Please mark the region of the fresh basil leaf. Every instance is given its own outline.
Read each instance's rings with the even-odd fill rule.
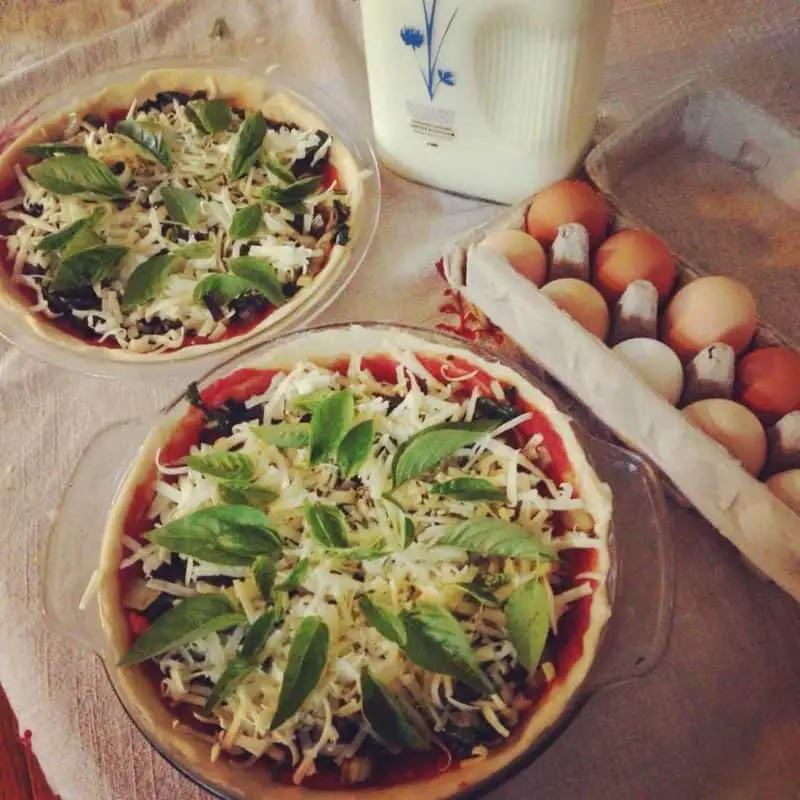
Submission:
[[[322,401],[313,413],[310,425],[310,465],[316,465],[327,459],[335,453],[351,424],[354,414],[355,403],[352,391],[348,390],[341,390],[333,393]]]
[[[35,249],[40,252],[47,253],[58,251],[65,247],[76,234],[85,228],[93,228],[105,214],[102,208],[96,208],[91,214],[75,222],[63,229],[43,237],[37,244]]]
[[[255,582],[263,599],[266,603],[270,602],[275,583],[277,571],[273,560],[266,556],[259,556],[253,563],[252,569]]]
[[[304,558],[296,563],[285,580],[278,584],[278,588],[289,591],[295,589],[300,588],[303,584],[308,574],[310,568],[310,564],[308,558]]]
[[[398,747],[422,751],[430,749],[428,742],[416,729],[409,720],[399,702],[385,686],[371,675],[365,666],[361,671],[362,713],[375,734],[386,743]]]
[[[278,495],[275,491],[261,486],[244,482],[230,481],[219,484],[218,493],[221,501],[226,504],[233,505],[245,505],[264,510],[272,502],[277,499]]]
[[[246,175],[258,158],[267,128],[266,120],[261,113],[256,113],[247,117],[240,127],[229,170],[229,178],[234,181]]]
[[[507,600],[505,608],[510,639],[517,652],[519,662],[532,674],[539,665],[546,642],[550,627],[547,592],[540,580],[535,579],[522,584],[513,591]]]
[[[323,672],[327,662],[329,643],[329,631],[327,626],[318,616],[307,616],[302,621],[292,641],[283,678],[276,711],[270,726],[271,731],[277,729],[300,709],[303,703],[315,688]]]
[[[370,419],[353,426],[344,437],[339,445],[337,452],[337,461],[340,469],[346,477],[351,477],[356,474],[366,461],[371,449],[374,432],[374,421]]]
[[[493,502],[502,502],[506,500],[506,494],[494,484],[484,478],[461,477],[435,484],[431,488],[431,494],[447,496],[457,500]]]
[[[403,508],[389,493],[382,495],[382,498],[386,504],[387,514],[391,524],[397,534],[397,538],[401,544],[402,550],[408,547],[416,540],[416,534],[412,520],[410,519]]]
[[[282,551],[282,545],[277,535],[273,530],[266,515],[260,510],[248,506],[226,505],[205,508],[173,521],[145,534],[145,538],[173,552],[221,565],[248,566],[259,554],[278,558]]]
[[[266,423],[252,429],[257,437],[266,442],[281,448],[298,448],[308,446],[311,427],[308,423],[282,423],[274,424]]]
[[[423,429],[401,444],[394,457],[392,467],[393,486],[398,486],[436,467],[446,458],[461,449],[468,446],[498,426],[497,421],[485,421],[444,423]]]
[[[293,406],[313,413],[319,405],[328,397],[334,393],[332,389],[323,388],[296,397],[292,402]]]
[[[62,260],[55,273],[50,286],[51,291],[58,292],[90,286],[114,274],[119,263],[129,250],[125,247],[115,246],[100,246],[84,250],[81,250]]]
[[[488,397],[482,396],[477,398],[473,419],[493,419],[502,422],[507,422],[517,417],[521,412],[512,404],[497,401]]]
[[[446,608],[430,603],[418,603],[413,610],[401,612],[401,619],[405,627],[407,639],[403,649],[412,662],[430,672],[447,675],[462,681],[475,690],[485,694],[491,694],[496,690],[482,671],[478,660],[463,629],[456,618]]]
[[[261,205],[257,203],[246,206],[236,211],[233,217],[229,233],[232,240],[234,240],[251,237],[258,229],[262,223],[263,215],[263,211]]]
[[[416,539],[416,533],[413,522],[407,515],[404,521],[403,549],[408,548]]]
[[[232,114],[230,108],[224,99],[214,99],[205,101],[191,101],[185,108],[186,115],[195,126],[202,132],[207,134],[221,132],[228,129],[232,120]]]
[[[500,607],[501,603],[493,592],[486,585],[482,580],[477,579],[468,583],[456,584],[460,589],[483,605],[491,607]]]
[[[26,146],[24,149],[27,154],[33,155],[39,157],[48,157],[56,155],[69,154],[86,154],[86,149],[82,146],[69,144],[61,142],[54,142],[52,143],[39,143]]]
[[[270,186],[262,188],[261,195],[262,201],[293,210],[296,206],[319,189],[323,180],[323,176],[312,176],[294,182],[284,187]]]
[[[281,613],[275,608],[271,608],[260,616],[250,627],[241,645],[241,655],[246,658],[251,659],[256,659],[266,645],[267,641],[278,625],[281,619]]]
[[[384,540],[380,540],[370,545],[350,547],[341,547],[327,548],[326,552],[329,556],[343,560],[358,561],[367,561],[380,558],[384,558],[391,555],[391,551],[386,548],[386,544]]]
[[[215,684],[204,706],[205,712],[210,712],[223,699],[230,694],[241,681],[257,669],[259,665],[259,655],[280,620],[280,613],[274,608],[265,612],[250,626],[240,648],[240,655],[229,661],[223,673]]]
[[[122,308],[127,309],[150,302],[160,293],[167,279],[173,270],[177,259],[168,252],[162,252],[151,257],[138,265],[126,284],[122,299]]]
[[[268,170],[277,177],[287,183],[293,183],[296,179],[292,171],[287,167],[283,165],[276,159],[268,156],[265,156],[261,159]]]
[[[125,198],[124,192],[116,177],[105,164],[86,155],[78,154],[68,154],[37,163],[28,168],[29,175],[41,186],[59,195],[83,194],[115,199]]]
[[[130,119],[123,119],[116,125],[114,132],[134,142],[147,158],[158,162],[168,169],[172,169],[172,160],[169,146],[165,138],[164,132],[155,122],[146,122],[140,123]]]
[[[62,254],[62,259],[67,259],[80,252],[106,245],[104,241],[90,226],[83,226],[69,239],[64,248]]]
[[[191,228],[197,224],[200,210],[200,200],[191,191],[165,184],[161,189],[161,196],[165,204],[169,219]]]
[[[202,302],[206,296],[210,296],[221,305],[226,305],[236,298],[253,290],[253,286],[249,282],[235,276],[224,273],[214,273],[206,276],[196,285],[193,294],[193,299],[197,302]]]
[[[359,606],[368,623],[378,631],[382,636],[403,647],[407,640],[405,625],[399,615],[387,605],[375,601],[368,595],[362,595],[359,599]]]
[[[538,541],[531,532],[517,524],[483,516],[447,526],[444,533],[438,540],[439,545],[457,547],[476,554],[554,561],[558,559],[556,553],[551,545]]]
[[[249,481],[253,479],[255,472],[255,466],[252,459],[245,454],[237,452],[220,452],[190,455],[186,459],[186,463],[189,468],[202,474],[230,481]]]
[[[187,259],[206,259],[214,256],[214,247],[212,243],[208,241],[200,241],[191,243],[174,249],[170,253],[177,258]]]
[[[226,697],[249,675],[256,670],[257,666],[252,660],[241,656],[237,656],[230,660],[222,674],[213,687],[204,705],[203,709],[206,713],[210,712]]]
[[[119,663],[120,666],[137,664],[197,640],[210,634],[231,628],[246,622],[244,614],[237,612],[226,596],[220,593],[213,594],[200,594],[184,599],[155,620],[147,630],[138,638],[129,652]]]
[[[345,516],[339,507],[321,504],[306,504],[305,509],[305,516],[312,538],[324,548],[347,548],[349,544],[348,539],[348,528]]]
[[[210,132],[206,128],[204,123],[195,109],[196,103],[188,103],[184,108],[184,112],[187,118],[195,127],[200,133],[207,134]]]
[[[227,263],[228,267],[233,274],[249,282],[274,305],[279,306],[286,302],[286,298],[283,292],[283,287],[273,266],[267,259],[250,256],[242,256],[229,259]]]

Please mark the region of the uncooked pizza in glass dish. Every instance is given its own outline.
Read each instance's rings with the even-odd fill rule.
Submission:
[[[79,621],[75,633],[102,654],[116,691],[144,735],[174,764],[221,797],[287,797],[298,788],[343,797],[360,792],[396,796],[422,785],[431,797],[444,798],[497,779],[534,757],[597,688],[650,668],[661,652],[670,609],[668,562],[661,544],[657,496],[630,478],[635,466],[611,449],[593,447],[615,483],[626,474],[619,519],[632,498],[648,533],[632,544],[631,558],[651,558],[648,585],[628,593],[639,609],[635,634],[614,623],[620,550],[613,527],[614,492],[596,471],[570,421],[522,371],[449,337],[389,325],[322,328],[273,341],[189,387],[154,428],[152,419],[108,430],[84,458],[62,508],[47,562],[48,608],[66,628],[63,568],[73,516],[89,478],[103,468],[117,493],[104,527],[101,559],[82,598],[84,608],[99,600],[98,627]],[[100,529],[91,534],[95,558]],[[86,563],[73,573],[87,578]]]
[[[330,99],[292,79],[227,60],[129,66],[70,88],[34,108],[14,125],[9,145],[0,156],[0,332],[25,349],[63,365],[98,374],[138,376],[164,372],[160,365],[207,357],[257,336],[308,322],[344,288],[363,258],[377,219],[379,196],[377,169],[369,147]]]

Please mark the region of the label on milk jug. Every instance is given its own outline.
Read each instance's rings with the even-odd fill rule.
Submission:
[[[410,124],[412,131],[428,139],[431,146],[438,146],[438,142],[433,140],[453,140],[456,134],[454,125],[455,113],[452,109],[443,109],[417,103],[407,100],[405,106],[410,119]]]

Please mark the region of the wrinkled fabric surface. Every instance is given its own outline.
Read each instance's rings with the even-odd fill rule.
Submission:
[[[692,512],[671,507],[670,522],[677,555],[678,579],[674,635],[664,662],[644,680],[595,697],[562,738],[533,765],[490,796],[497,798],[784,798],[800,796],[800,610],[791,599],[747,570],[731,547]],[[40,610],[40,551],[64,485],[92,434],[112,422],[154,411],[180,391],[176,383],[138,383],[86,378],[39,362],[1,342],[0,347],[0,548],[0,679],[24,728],[31,728],[35,748],[54,790],[65,800],[193,800],[208,796],[155,755],[120,707],[97,658],[46,628]],[[158,5],[140,0],[69,0],[62,2],[0,0],[0,122],[8,123],[35,98],[86,75],[137,59],[202,53],[249,54],[256,66],[279,63],[323,87],[367,127],[368,111],[358,4],[352,0],[231,0],[227,3],[183,0]],[[742,4],[731,0],[619,0],[615,11],[601,119],[607,127],[628,118],[683,78],[699,76],[731,86],[795,127],[800,127],[800,32],[796,0]],[[410,184],[384,171],[382,220],[370,254],[354,283],[320,321],[374,319],[429,324],[436,320],[442,290],[430,267],[443,241],[498,212],[497,208]],[[215,42],[207,36],[218,15],[224,14],[233,37]]]

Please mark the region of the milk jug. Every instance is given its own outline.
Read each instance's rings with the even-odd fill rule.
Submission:
[[[575,171],[591,138],[602,82],[602,69],[614,0],[360,0],[374,131],[380,158],[390,169],[410,179],[458,193],[510,204]]]

